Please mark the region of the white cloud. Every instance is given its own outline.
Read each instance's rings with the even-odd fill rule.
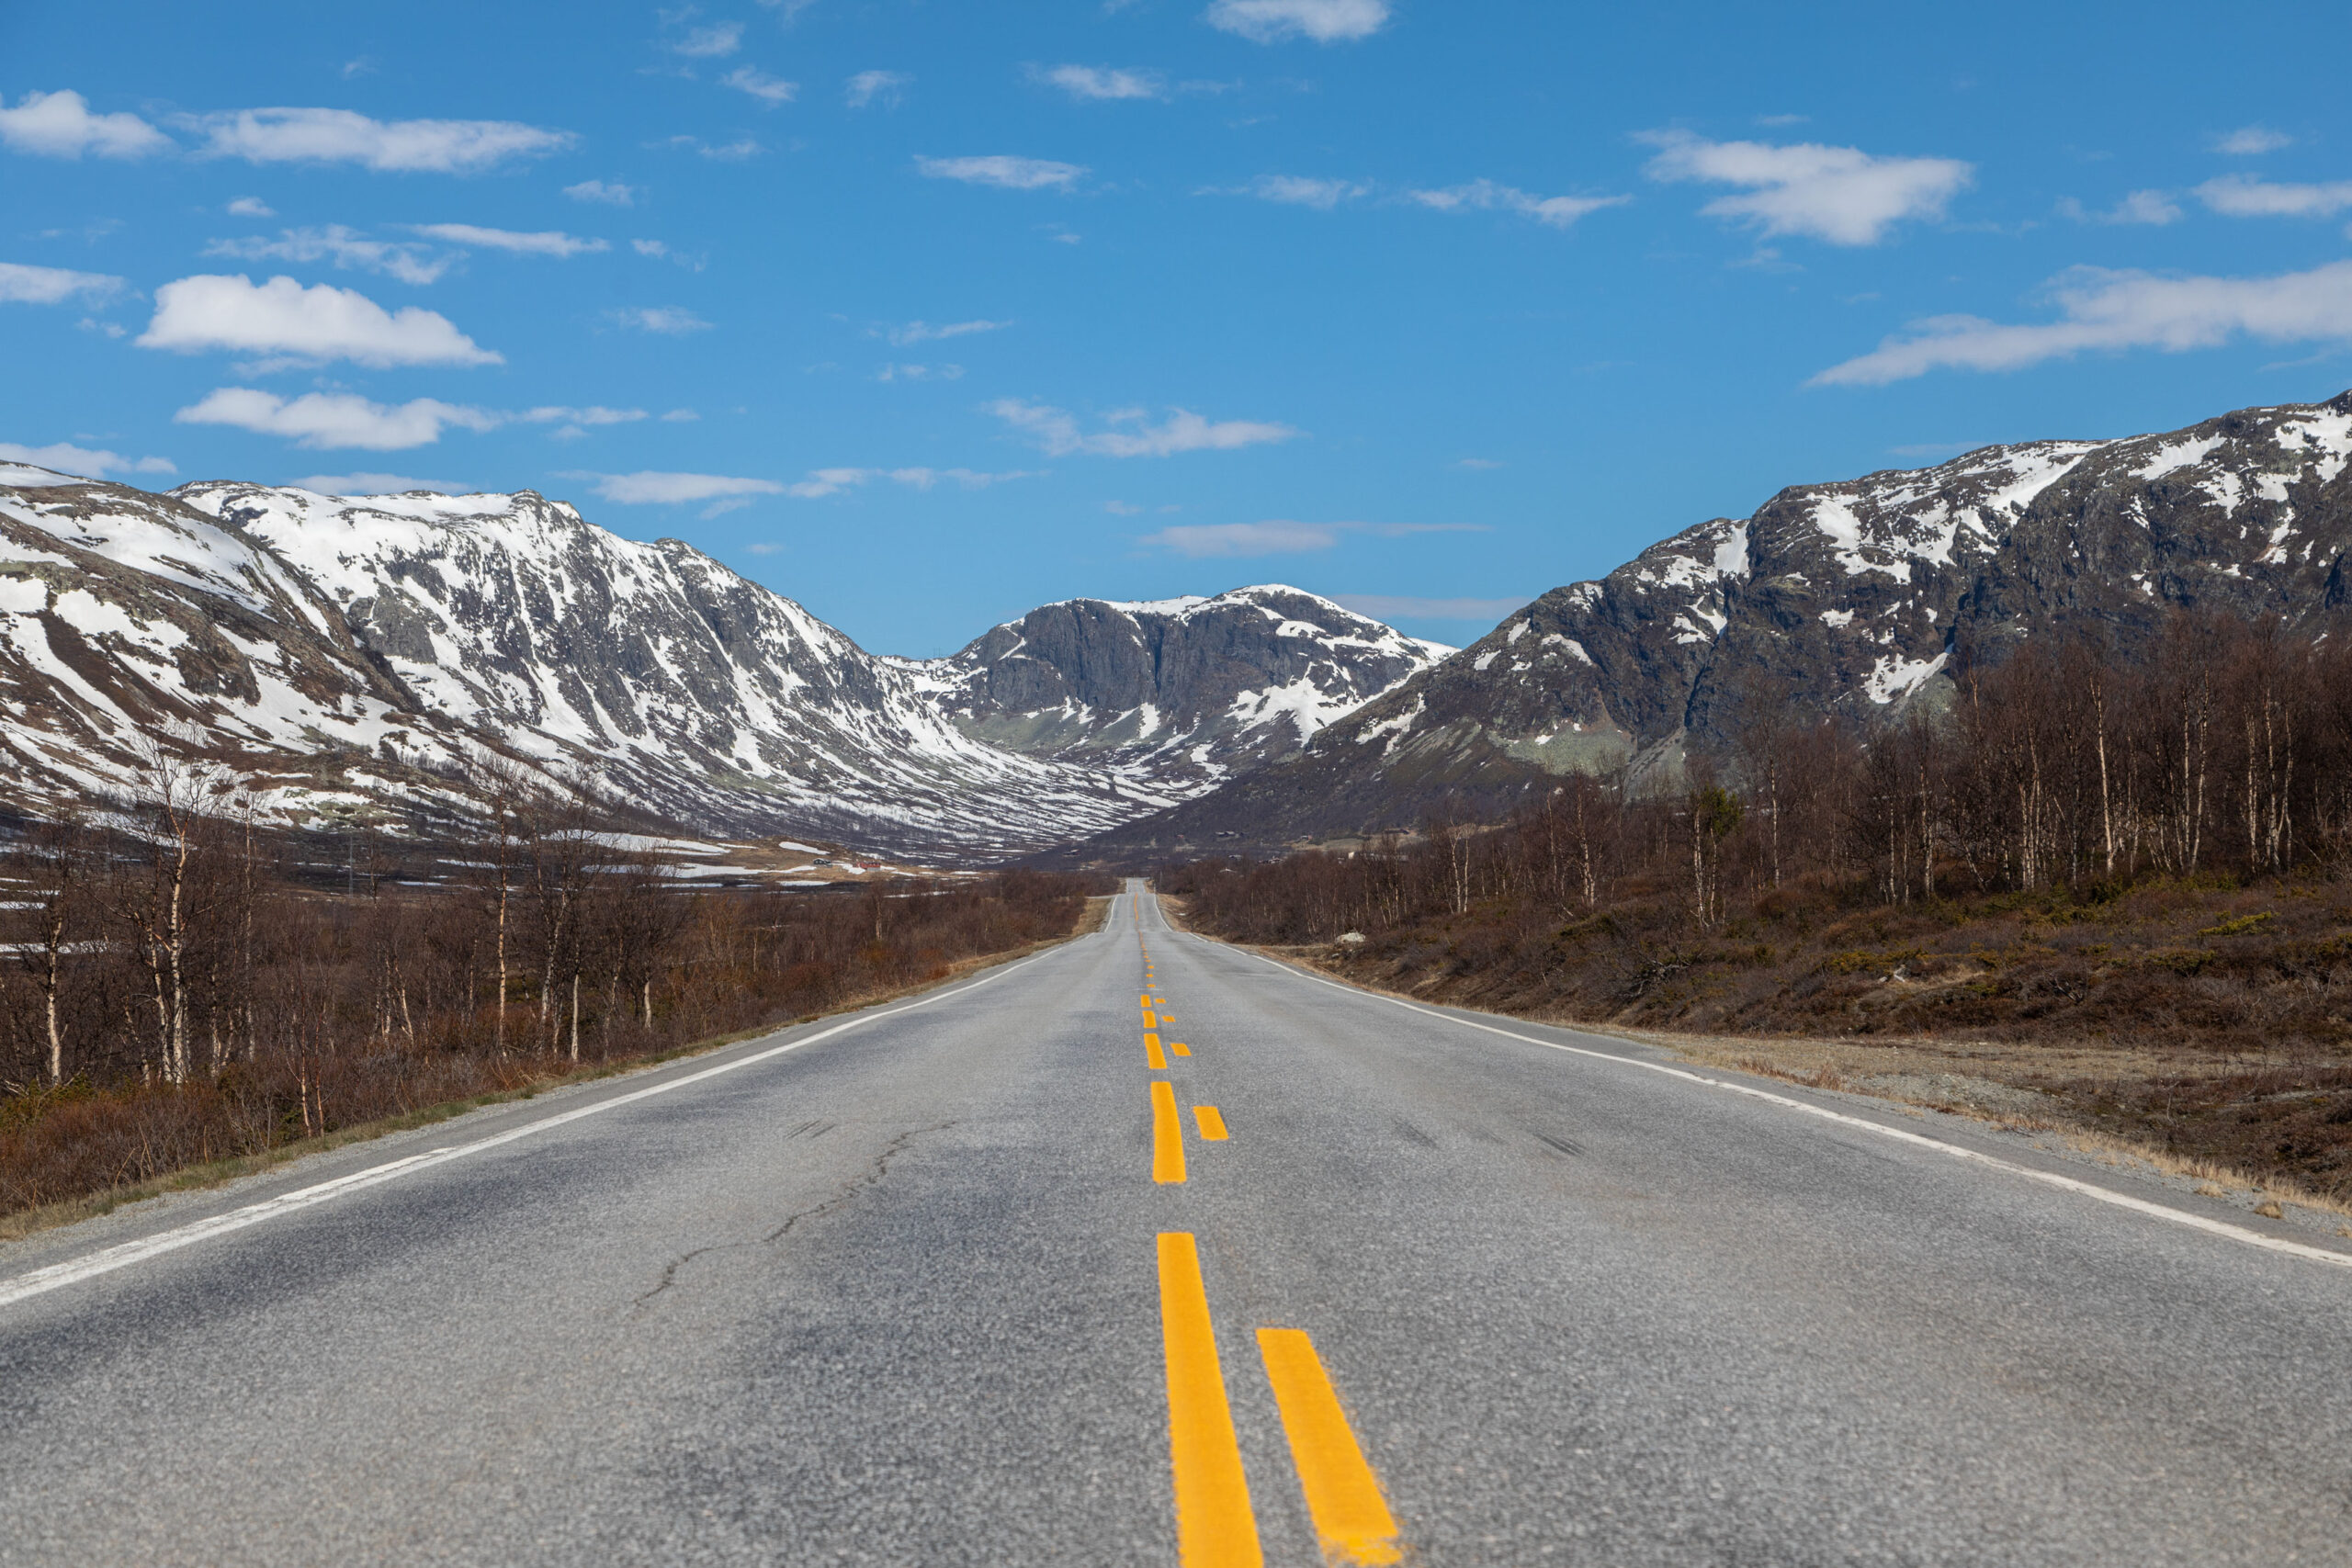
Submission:
[[[311,392],[288,400],[265,391],[243,388],[221,388],[174,415],[176,423],[220,424],[291,438],[303,447],[394,450],[433,444],[450,424],[483,433],[501,423],[500,416],[481,410],[422,398],[401,405],[380,405],[353,394]]]
[[[266,219],[277,216],[276,212],[258,197],[246,197],[234,199],[228,204],[224,210],[230,215]]]
[[[1301,37],[1323,43],[1360,39],[1378,31],[1391,17],[1387,0],[1213,0],[1204,17],[1211,26],[1264,44]]]
[[[899,380],[958,380],[965,375],[965,367],[957,364],[892,363],[884,365],[876,373],[875,378],[885,383]]]
[[[673,52],[690,58],[718,58],[734,53],[740,45],[744,25],[739,21],[729,21],[690,30],[684,38],[672,42],[667,46]]]
[[[989,472],[960,468],[904,468],[893,469],[837,468],[814,470],[803,480],[786,487],[786,493],[800,499],[820,499],[875,481],[888,480],[926,492],[944,480],[967,490],[984,489],[996,484],[1041,476],[1034,470]]]
[[[460,223],[408,226],[415,232],[456,244],[562,258],[607,250],[608,243],[601,238],[581,238],[560,231],[516,231]]]
[[[640,409],[616,409],[596,405],[582,408],[564,406],[544,406],[532,408],[514,417],[527,423],[555,423],[561,427],[553,433],[555,438],[565,440],[578,439],[585,435],[588,428],[641,422],[649,417],[647,411]]]
[[[1484,531],[1475,525],[1373,524],[1361,522],[1310,523],[1289,520],[1272,520],[1254,523],[1172,525],[1145,536],[1141,542],[1194,558],[1238,558],[1312,552],[1332,548],[1347,535],[1396,537],[1427,533]]]
[[[701,416],[695,409],[682,407],[668,412],[660,416],[662,423],[685,423],[697,421]]]
[[[2267,342],[2352,343],[2352,262],[2338,262],[2307,271],[2265,277],[2158,276],[2140,272],[2077,268],[2055,280],[2052,289],[2064,319],[2044,324],[2007,325],[1960,315],[1916,322],[1914,336],[1886,339],[1876,351],[1827,368],[1811,379],[1816,385],[1877,385],[1914,378],[1938,368],[2007,371],[2090,350],[2152,348],[2168,352],[2216,347],[2242,335]]]
[[[272,107],[199,117],[190,122],[207,134],[202,155],[241,158],[252,163],[354,163],[378,172],[478,173],[515,158],[542,156],[569,148],[577,141],[571,133],[508,121],[424,119],[386,122],[343,109]]]
[[[59,304],[78,296],[92,300],[107,299],[124,288],[124,279],[111,276],[37,265],[0,263],[0,302]]]
[[[1453,466],[1473,470],[1492,470],[1498,469],[1506,466],[1501,460],[1477,457],[1465,457],[1458,460]]]
[[[2293,137],[2266,127],[2256,125],[2241,128],[2216,137],[2212,143],[2213,150],[2225,154],[2243,156],[2259,155],[2282,149],[2293,143]]]
[[[121,159],[135,158],[171,148],[171,140],[139,117],[129,113],[92,114],[80,93],[69,90],[51,93],[30,92],[12,109],[0,96],[0,144],[20,153],[75,159],[87,155]]]
[[[2196,195],[2211,210],[2231,217],[2329,217],[2352,207],[2352,180],[2317,184],[2271,184],[2252,176],[2233,175],[2209,181],[2196,187]]]
[[[798,91],[797,84],[770,75],[746,64],[734,70],[722,79],[723,85],[759,98],[770,108],[792,100]]]
[[[208,256],[246,260],[277,260],[308,264],[326,260],[339,268],[353,268],[385,273],[411,285],[427,285],[438,280],[458,259],[413,243],[377,241],[338,224],[321,229],[284,230],[277,240],[255,238],[211,241],[202,253]]]
[[[1154,71],[1067,64],[1050,68],[1030,67],[1031,79],[1057,87],[1080,101],[1106,101],[1167,98],[1169,94],[1164,76]]]
[[[1940,219],[1950,199],[1973,179],[1973,165],[1952,159],[1871,155],[1858,149],[1805,143],[1778,146],[1750,141],[1712,142],[1679,131],[1641,137],[1661,150],[1645,171],[1655,179],[1725,184],[1748,187],[1750,194],[1720,197],[1701,209],[1707,215],[1749,221],[1767,235],[1804,234],[1842,245],[1877,244],[1898,220]]]
[[[1354,612],[1385,621],[1418,618],[1496,623],[1531,603],[1533,595],[1500,598],[1445,598],[1359,594],[1332,595],[1335,602]]]
[[[256,288],[247,276],[202,275],[166,283],[156,291],[156,311],[139,345],[186,352],[211,349],[288,355],[306,361],[345,359],[371,367],[503,364],[502,355],[481,348],[444,316],[413,306],[390,313],[360,293],[322,284],[305,289],[288,276],[277,276]]]
[[[0,443],[0,460],[28,464],[53,470],[93,478],[104,478],[109,473],[175,473],[176,468],[170,460],[158,457],[130,458],[109,450],[83,448],[63,442],[36,448],[9,443]]]
[[[666,258],[670,254],[669,248],[662,241],[635,238],[631,243],[633,250],[640,255],[656,258]]]
[[[1272,202],[1303,206],[1328,211],[1343,202],[1368,194],[1372,187],[1364,183],[1300,176],[1272,175],[1260,176],[1240,192]]]
[[[692,150],[704,158],[716,161],[739,162],[757,155],[765,150],[757,140],[747,136],[729,143],[712,144],[692,135],[681,134],[673,136],[662,141],[648,143],[648,147],[666,147],[676,150]]]
[[[613,309],[605,312],[605,318],[623,327],[665,335],[684,335],[710,328],[712,324],[684,308],[665,306]]]
[[[847,106],[853,108],[863,108],[878,102],[887,107],[895,107],[901,100],[904,90],[914,80],[910,74],[883,70],[870,70],[850,76],[845,83],[844,96]]]
[[[935,325],[920,321],[888,329],[885,334],[891,344],[902,346],[1003,330],[1012,325],[1010,321],[976,320]]]
[[[397,494],[421,491],[447,494],[479,493],[479,487],[461,482],[436,480],[379,472],[356,472],[342,475],[312,475],[286,481],[291,486],[330,495],[345,497]]]
[[[636,187],[624,184],[592,179],[563,187],[562,194],[577,201],[599,203],[625,208],[633,207],[638,191]]]
[[[1412,200],[1437,210],[1506,210],[1528,217],[1549,226],[1565,229],[1589,212],[1629,202],[1632,197],[1622,196],[1603,197],[1539,197],[1482,177],[1464,186],[1440,189],[1419,189],[1407,193]]]
[[[2184,213],[2167,192],[2153,189],[2130,192],[2112,209],[2104,212],[2088,212],[2075,197],[2061,200],[2058,209],[2061,215],[2075,220],[2117,225],[2143,225],[2164,226],[2178,221]]]
[[[641,471],[629,474],[571,472],[560,477],[587,481],[601,499],[621,504],[674,505],[705,502],[704,517],[710,517],[747,505],[755,496],[784,493],[786,487],[775,480],[683,472]]]
[[[916,162],[920,172],[927,177],[954,179],[967,183],[1019,190],[1052,188],[1067,191],[1088,172],[1084,166],[1060,162],[1001,155],[935,158],[918,155]]]
[[[759,541],[748,545],[744,547],[749,554],[764,557],[782,553],[786,547],[779,543],[769,541]]]
[[[1050,456],[1087,455],[1115,457],[1162,457],[1198,450],[1228,450],[1295,438],[1304,433],[1284,424],[1240,421],[1211,422],[1187,410],[1174,409],[1159,427],[1148,425],[1145,410],[1123,410],[1106,417],[1114,429],[1083,434],[1070,413],[1049,406],[1004,398],[984,406],[986,411],[1030,436]]]

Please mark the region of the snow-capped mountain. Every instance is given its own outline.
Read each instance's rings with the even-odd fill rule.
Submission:
[[[2100,626],[2129,657],[2177,606],[2281,619],[2310,635],[2351,621],[2352,391],[2325,403],[2240,411],[2176,433],[2104,441],[2043,441],[1984,448],[1935,468],[1782,490],[1746,520],[1713,519],[1657,544],[1602,579],[1556,588],[1453,657],[1321,730],[1300,757],[1114,831],[1104,849],[1240,839],[1266,843],[1413,824],[1441,797],[1488,813],[1565,772],[1620,764],[1674,769],[1687,746],[1720,746],[1759,704],[1802,715],[1843,709],[1866,717],[1950,694],[1949,660],[1963,639],[1992,659],[2018,639],[2075,626]]]
[[[1066,841],[1195,794],[1263,757],[1286,755],[1328,718],[1426,666],[1440,651],[1295,590],[1264,589],[1165,605],[1051,605],[945,660],[874,657],[802,608],[676,541],[628,542],[537,493],[344,497],[250,484],[198,482],[164,494],[12,466],[0,469],[0,782],[35,804],[120,792],[137,773],[145,739],[164,728],[258,785],[270,814],[298,823],[459,807],[479,796],[485,763],[585,784],[610,802],[708,834],[786,834],[908,857],[989,859]]]
[[[1050,604],[992,629],[953,657],[914,666],[935,700],[967,735],[1015,751],[1147,781],[1155,788],[1187,795],[1296,752],[1321,728],[1453,652],[1443,645],[1416,639],[1318,596],[1285,585],[1261,585],[1208,596],[1139,603],[1080,599]]]

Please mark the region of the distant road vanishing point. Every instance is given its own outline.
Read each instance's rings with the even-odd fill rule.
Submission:
[[[1134,883],[1102,931],[924,996],[334,1153],[220,1190],[139,1207],[0,1250],[0,1564],[1317,1564],[2341,1563],[2352,1557],[2352,1251],[1937,1119],[1676,1064],[1625,1042],[1378,998],[1173,929]]]

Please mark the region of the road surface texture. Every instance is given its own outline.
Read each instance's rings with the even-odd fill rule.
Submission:
[[[1371,997],[1169,928],[1148,897],[1124,897],[1105,931],[922,998],[322,1156],[267,1177],[47,1235],[0,1252],[0,1562],[77,1564],[2275,1564],[2352,1562],[2352,1270],[2329,1239],[2056,1161],[1844,1098],[1688,1069],[1627,1043]]]

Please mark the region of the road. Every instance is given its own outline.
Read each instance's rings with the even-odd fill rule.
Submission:
[[[957,1564],[1392,1562],[1434,1564],[2337,1563],[2352,1560],[2352,1269],[2310,1234],[2052,1161],[1931,1119],[1672,1064],[1641,1045],[1370,997],[1170,928],[1148,897],[1126,896],[1104,931],[922,998],[328,1155],[267,1177],[34,1238],[0,1253],[0,1564]]]

